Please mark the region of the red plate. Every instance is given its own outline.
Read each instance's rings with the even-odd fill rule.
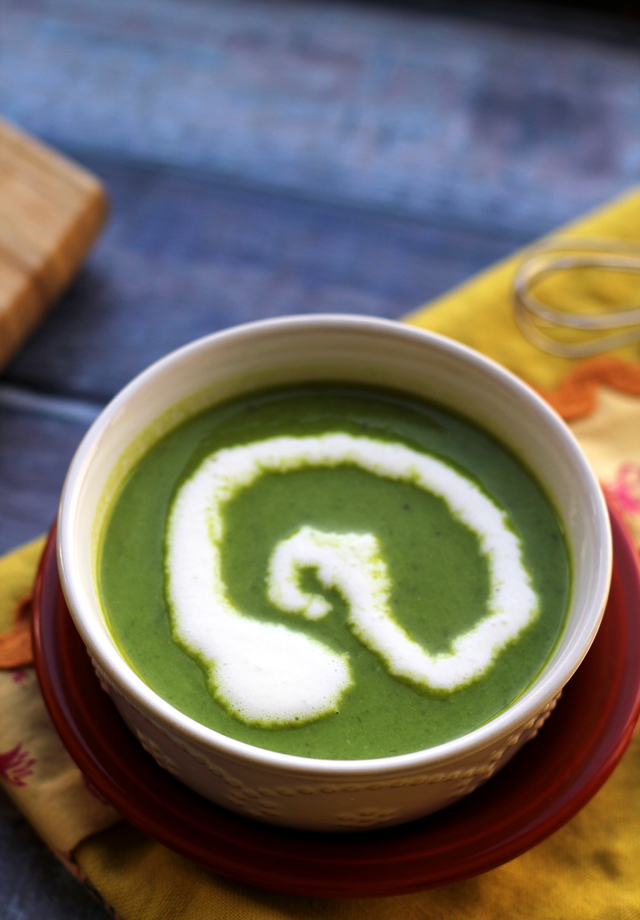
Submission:
[[[45,549],[36,586],[34,618],[35,662],[44,699],[63,742],[90,782],[134,825],[169,848],[222,875],[270,889],[302,895],[330,897],[367,897],[397,895],[441,886],[477,875],[513,859],[557,830],[585,805],[613,771],[629,742],[640,713],[640,575],[635,549],[621,522],[612,514],[614,562],[612,589],[603,622],[589,654],[569,684],[546,728],[492,780],[461,802],[427,818],[395,828],[347,835],[296,832],[241,818],[198,797],[155,764],[129,732],[108,696],[102,691],[64,601],[58,577],[53,533]]]

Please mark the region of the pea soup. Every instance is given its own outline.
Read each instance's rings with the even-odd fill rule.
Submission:
[[[177,709],[217,731],[260,747],[303,756],[336,759],[375,758],[425,749],[469,732],[507,707],[539,675],[561,632],[570,592],[570,568],[563,536],[553,508],[534,478],[510,452],[477,426],[441,408],[398,393],[348,385],[316,384],[258,393],[207,410],[175,428],[150,449],[129,475],[113,508],[103,538],[99,573],[101,596],[108,624],[124,656],[147,684]]]

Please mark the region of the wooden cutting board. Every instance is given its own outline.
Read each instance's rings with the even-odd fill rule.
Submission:
[[[72,279],[101,228],[107,212],[107,197],[103,186],[94,175],[0,119],[0,368],[4,365]]]

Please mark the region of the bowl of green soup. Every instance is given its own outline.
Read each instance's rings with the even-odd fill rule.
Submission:
[[[450,804],[488,780],[539,730],[596,635],[608,593],[612,544],[604,500],[584,456],[564,423],[532,390],[499,366],[452,340],[379,319],[329,315],[277,319],[242,326],[198,340],[155,363],[118,394],[87,433],[72,463],[61,498],[57,554],[65,597],[103,686],[140,742],[159,764],[196,792],[230,810],[271,823],[317,831],[361,830],[414,820]]]

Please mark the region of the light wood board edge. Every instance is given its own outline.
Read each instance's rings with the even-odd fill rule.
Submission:
[[[103,225],[107,212],[107,196],[104,186],[94,175],[0,118],[0,368],[4,365],[71,281]]]

